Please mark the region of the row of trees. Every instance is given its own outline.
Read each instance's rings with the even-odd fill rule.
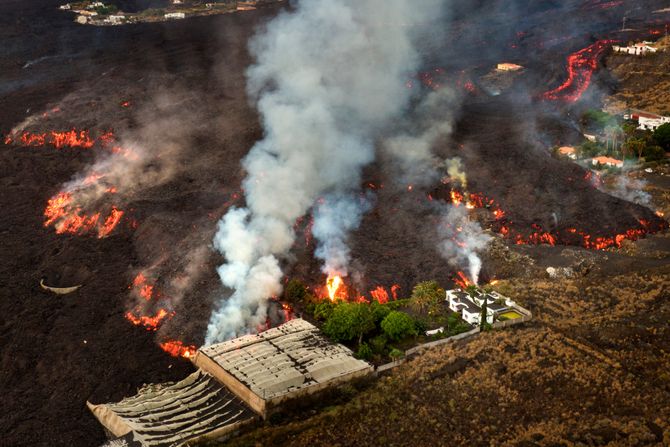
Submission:
[[[425,331],[427,326],[437,320],[445,327],[445,336],[469,330],[470,326],[462,320],[458,314],[450,312],[444,304],[445,292],[435,281],[422,282],[415,286],[410,298],[381,304],[376,301],[351,303],[342,301],[319,300],[299,281],[291,280],[285,288],[284,299],[297,307],[305,309],[315,319],[323,322],[322,329],[323,333],[334,341],[354,345],[358,357],[366,359],[379,359],[387,355],[393,358],[400,352],[391,345],[417,336]]]

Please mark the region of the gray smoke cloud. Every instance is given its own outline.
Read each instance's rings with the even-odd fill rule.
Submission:
[[[467,177],[462,160],[458,157],[441,160],[434,154],[433,150],[438,142],[451,134],[454,116],[452,111],[457,110],[458,97],[446,87],[428,95],[417,108],[415,115],[415,125],[413,131],[398,134],[385,141],[384,149],[400,166],[402,180],[422,186],[429,186],[440,180],[458,188],[467,195]],[[471,281],[477,284],[482,265],[482,261],[478,253],[485,249],[491,239],[476,221],[470,220],[466,203],[458,205],[437,205],[436,210],[440,215],[437,232],[439,242],[437,248],[442,257],[454,268],[465,270]]]
[[[374,160],[374,144],[384,126],[404,110],[411,93],[404,84],[410,74],[417,70],[419,57],[412,40],[412,24],[433,20],[441,14],[441,1],[432,0],[418,4],[409,0],[305,0],[296,3],[293,9],[278,16],[249,45],[257,62],[248,71],[249,95],[256,100],[265,130],[265,137],[254,146],[243,162],[247,175],[244,184],[247,209],[232,209],[222,220],[214,243],[227,260],[218,270],[223,283],[234,290],[231,297],[221,302],[210,318],[205,344],[225,340],[265,320],[267,298],[282,292],[280,260],[287,255],[294,241],[293,223],[311,209],[319,197],[327,198],[328,205],[317,210],[314,226],[319,228],[319,254],[325,265],[345,269],[349,258],[345,234],[356,228],[367,205],[352,200],[360,185],[362,168]],[[346,219],[341,212],[351,213]]]

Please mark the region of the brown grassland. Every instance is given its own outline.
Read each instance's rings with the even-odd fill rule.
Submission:
[[[670,445],[670,265],[661,265],[652,269],[608,276],[553,280],[519,279],[500,282],[498,288],[534,312],[535,319],[530,324],[510,329],[483,333],[470,340],[430,350],[400,366],[346,402],[294,417],[280,424],[268,424],[229,442],[232,446],[273,445],[309,446],[426,445],[578,446],[633,446]]]

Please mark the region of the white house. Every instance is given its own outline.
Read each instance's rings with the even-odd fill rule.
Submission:
[[[650,46],[651,42],[642,42],[640,43],[636,43],[633,45],[624,47],[615,45],[613,46],[613,50],[616,52],[634,55],[638,56],[643,55],[650,53],[655,53],[658,51],[657,48]]]
[[[496,316],[506,311],[513,302],[495,292],[487,293],[477,292],[476,296],[472,296],[460,289],[453,289],[446,292],[446,299],[448,302],[448,307],[453,311],[460,314],[464,320],[473,325],[479,324],[481,320],[482,306],[486,299],[487,307],[486,321],[492,325]]]
[[[648,117],[640,116],[638,121],[639,125],[638,128],[641,129],[654,131],[663,124],[670,123],[670,117],[667,117],[659,115],[655,117]]]

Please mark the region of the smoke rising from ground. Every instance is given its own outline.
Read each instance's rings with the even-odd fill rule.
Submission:
[[[441,161],[433,152],[439,141],[447,139],[451,133],[459,98],[447,87],[429,94],[414,111],[413,128],[418,130],[399,134],[385,141],[384,150],[398,163],[402,181],[408,182],[425,187],[430,186],[441,180],[462,191],[467,194],[467,177],[462,160],[458,156]],[[477,283],[482,264],[478,253],[486,247],[491,237],[485,234],[478,223],[470,220],[465,204],[454,206],[450,204],[436,207],[440,217],[437,228],[438,250],[452,267],[466,270],[472,282]]]
[[[221,303],[211,316],[206,339],[207,345],[232,336],[265,320],[267,298],[280,292],[280,262],[288,253],[294,241],[293,224],[322,197],[328,205],[317,210],[314,226],[325,268],[333,266],[345,270],[348,259],[345,236],[357,226],[367,205],[352,199],[358,193],[362,168],[374,160],[374,142],[383,126],[403,111],[411,93],[404,84],[408,76],[418,69],[419,58],[412,41],[411,28],[405,24],[435,19],[441,12],[440,0],[417,4],[408,0],[306,0],[297,3],[294,9],[275,18],[249,46],[257,62],[248,71],[248,92],[257,102],[266,134],[251,150],[243,162],[247,175],[244,185],[247,208],[231,210],[221,222],[215,244],[227,260],[219,271],[223,283],[234,290],[232,296]],[[338,212],[352,213],[347,218]]]

